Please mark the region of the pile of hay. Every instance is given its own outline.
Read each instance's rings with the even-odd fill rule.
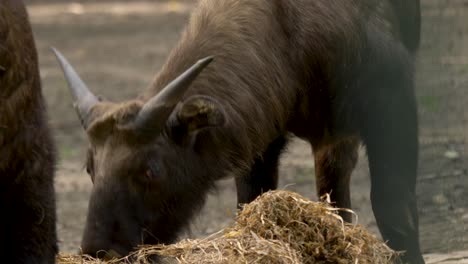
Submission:
[[[143,246],[131,255],[136,259],[132,263],[149,263],[148,258],[155,255],[159,255],[172,258],[177,263],[205,263],[209,264],[234,263],[328,263],[392,263],[397,254],[374,236],[358,225],[346,224],[337,214],[337,209],[324,202],[313,202],[295,193],[286,191],[270,191],[262,195],[246,206],[238,214],[234,225],[212,236],[202,239],[187,239],[172,245]],[[57,263],[108,263],[90,259],[82,259],[78,257],[67,262],[65,258]],[[129,263],[127,259],[120,259],[110,263]]]

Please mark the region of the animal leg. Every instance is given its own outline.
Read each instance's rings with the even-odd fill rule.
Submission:
[[[350,193],[350,189],[349,187],[351,174],[356,164],[358,157],[358,151],[359,141],[355,138],[348,138],[335,143],[323,145],[313,144],[314,157],[315,161],[316,181],[317,192],[319,197],[326,194],[329,194],[332,202],[334,202],[336,207],[341,208],[351,208]],[[351,213],[340,211],[340,214],[346,222],[351,222]]]
[[[281,152],[287,141],[285,137],[281,136],[270,144],[263,156],[258,158],[252,168],[249,175],[241,176],[236,178],[237,195],[238,205],[249,203],[261,194],[270,190],[273,190],[277,188],[279,159]]]
[[[371,179],[371,200],[373,210],[380,232],[391,248],[398,251],[406,251],[402,259],[406,263],[424,263],[420,250],[419,239],[417,203],[415,192],[418,157],[418,138],[417,115],[415,99],[411,87],[411,81],[400,78],[393,71],[393,74],[381,75],[387,77],[379,78],[380,91],[389,91],[374,100],[365,114],[363,132],[363,139],[367,149]]]

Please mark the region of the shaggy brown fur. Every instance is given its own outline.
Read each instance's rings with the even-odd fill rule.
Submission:
[[[123,255],[139,243],[170,243],[203,203],[206,194],[216,180],[229,175],[235,175],[239,203],[248,203],[264,191],[277,188],[278,160],[290,133],[309,141],[315,156],[318,195],[329,193],[338,207],[350,207],[349,178],[357,160],[357,148],[361,142],[366,146],[369,157],[372,186],[371,194],[374,213],[383,236],[395,250],[407,250],[404,259],[414,263],[423,263],[418,243],[418,221],[415,193],[418,153],[416,104],[413,89],[413,57],[419,43],[419,1],[351,0],[202,0],[194,12],[177,46],[173,49],[154,82],[138,100],[122,104],[100,103],[91,110],[94,122],[87,128],[91,143],[88,166],[94,185],[83,243],[84,252],[93,254],[100,249],[111,249]],[[214,56],[214,62],[203,71],[195,81],[169,119],[163,132],[143,133],[125,130],[138,113],[141,106],[197,60],[207,56]]]
[[[22,2],[18,0],[5,0],[0,2],[0,158],[0,210],[2,214],[0,221],[0,255],[10,263],[54,263],[57,250],[56,231],[55,195],[53,185],[54,166],[55,162],[54,145],[52,141],[46,119],[44,99],[42,97],[37,55],[33,37],[26,11]]]

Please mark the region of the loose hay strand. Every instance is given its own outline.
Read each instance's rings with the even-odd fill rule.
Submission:
[[[176,244],[168,245],[143,246],[133,253],[134,263],[149,263],[149,258],[156,255],[166,257],[182,264],[195,263],[219,264],[230,263],[289,263],[293,264],[306,263],[373,263],[377,264],[392,263],[397,254],[384,243],[369,233],[361,225],[345,223],[336,212],[342,210],[357,215],[348,209],[335,208],[325,201],[321,202],[313,202],[293,192],[282,190],[266,192],[249,204],[244,205],[243,209],[238,212],[235,223],[229,227],[203,239],[185,239]],[[94,264],[109,263],[130,263],[128,262],[89,262],[87,257],[80,262],[57,261],[60,263],[90,263]]]

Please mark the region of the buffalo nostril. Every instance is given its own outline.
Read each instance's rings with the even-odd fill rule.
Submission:
[[[109,260],[123,257],[124,255],[118,252],[124,252],[115,247],[111,246],[102,244],[103,245],[96,244],[98,243],[91,243],[89,244],[83,244],[82,247],[82,254],[92,256],[90,257],[98,258],[104,260]]]
[[[108,247],[100,246],[98,246],[98,245],[94,243],[89,243],[91,244],[83,244],[82,247],[81,253],[92,257],[99,258],[104,258],[106,254],[106,250],[103,250]]]
[[[111,249],[107,251],[106,251],[104,256],[102,257],[101,258],[105,260],[109,260],[113,259],[120,258],[123,256],[116,251],[112,249]]]

